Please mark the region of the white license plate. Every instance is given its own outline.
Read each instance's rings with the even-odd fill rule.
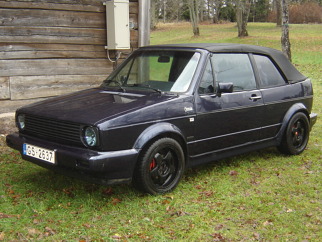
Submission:
[[[55,164],[55,151],[46,149],[36,146],[28,144],[24,143],[26,144],[23,144],[23,154],[28,156],[42,160],[50,163]]]

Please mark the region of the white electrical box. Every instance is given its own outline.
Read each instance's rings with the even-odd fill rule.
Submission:
[[[107,44],[106,48],[111,50],[120,49],[130,49],[130,37],[129,14],[129,0],[112,0],[105,3],[106,7],[107,37]]]

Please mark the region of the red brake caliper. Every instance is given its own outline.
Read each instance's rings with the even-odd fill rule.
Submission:
[[[150,164],[150,171],[152,171],[156,166],[155,158],[154,160],[153,158]]]

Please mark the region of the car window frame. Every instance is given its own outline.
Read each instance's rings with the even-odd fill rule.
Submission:
[[[249,53],[250,59],[252,63],[256,80],[258,87],[258,89],[265,89],[278,87],[283,86],[285,86],[289,84],[285,75],[281,69],[273,59],[268,55],[256,53]],[[267,86],[262,85],[262,83],[259,70],[258,67],[258,65],[255,59],[255,55],[259,56],[263,56],[269,59],[276,69],[283,79],[284,80],[284,84],[279,84],[275,85]]]
[[[232,93],[244,92],[248,92],[254,90],[259,90],[260,88],[260,82],[259,73],[253,56],[252,54],[254,53],[236,52],[209,52],[209,53],[204,64],[202,71],[200,72],[201,74],[199,79],[198,84],[196,87],[196,93],[200,96],[212,96],[217,95],[217,83],[218,83],[215,77],[214,70],[214,66],[212,57],[216,54],[244,54],[248,56],[249,61],[254,77],[255,82],[255,86],[253,89],[249,89],[234,91]],[[209,60],[211,65],[213,78],[214,88],[214,92],[212,93],[199,93],[199,88],[203,77],[207,67],[208,62]],[[283,77],[285,80],[284,76]]]
[[[211,58],[213,54],[214,53],[209,52],[209,54],[207,55],[203,64],[203,67],[201,71],[200,72],[199,79],[197,83],[195,92],[200,96],[211,96],[216,95],[217,88],[213,70],[213,64]],[[206,71],[209,62],[209,64],[210,64],[212,76],[213,82],[213,86],[214,90],[213,92],[205,93],[201,93],[199,92],[199,88],[200,86]]]

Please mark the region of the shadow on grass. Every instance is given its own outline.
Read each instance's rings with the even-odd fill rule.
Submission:
[[[280,152],[278,152],[276,148],[272,147],[239,155],[228,158],[210,162],[202,165],[190,168],[186,171],[185,176],[188,180],[192,179],[196,177],[205,176],[210,172],[214,170],[219,173],[224,172],[227,170],[234,169],[241,166],[252,163],[256,163],[259,158],[267,160],[274,157],[283,156]]]
[[[121,200],[131,200],[149,196],[148,194],[143,194],[135,189],[131,184],[126,184],[107,186],[89,183],[75,178],[71,178],[37,166],[26,161],[22,161],[22,163],[26,162],[27,169],[22,172],[19,177],[15,177],[15,186],[21,186],[18,190],[25,190],[25,192],[32,192],[35,196],[60,199],[63,198],[72,201],[72,199],[89,199],[99,202],[103,200],[110,200],[116,197]],[[186,186],[192,186],[207,179],[207,177],[215,172],[219,174],[226,173],[241,166],[247,166],[251,163],[256,163],[259,158],[266,160],[281,155],[275,148],[261,150],[213,162],[199,166],[187,169],[179,187],[174,192]]]

